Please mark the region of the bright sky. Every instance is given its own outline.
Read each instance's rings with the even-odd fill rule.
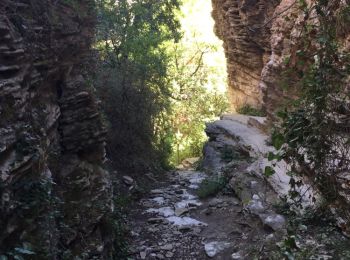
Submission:
[[[215,84],[220,92],[226,92],[226,62],[224,52],[222,45],[222,41],[218,39],[214,33],[214,21],[211,15],[212,8],[210,0],[185,0],[182,9],[183,16],[181,20],[182,27],[185,33],[184,37],[186,42],[203,42],[216,46],[217,51],[207,54],[205,58],[205,63],[217,71],[218,72],[211,76],[211,81],[217,83],[208,84],[207,88],[213,88]]]

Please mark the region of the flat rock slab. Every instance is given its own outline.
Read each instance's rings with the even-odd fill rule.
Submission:
[[[152,199],[150,200],[154,202],[155,202],[159,205],[163,205],[165,202],[165,201],[164,197],[156,197]]]
[[[167,220],[171,223],[176,226],[206,226],[207,224],[192,218],[188,217],[183,217],[171,216],[173,217],[168,217]]]
[[[274,230],[275,231],[283,230],[285,228],[286,224],[286,220],[284,216],[277,214],[272,213],[270,214],[263,214],[259,215],[260,218],[264,225],[268,226]]]
[[[212,258],[216,256],[219,253],[228,248],[232,246],[232,244],[228,242],[208,242],[210,243],[206,243],[204,246],[205,251],[208,257]]]
[[[175,215],[175,214],[174,210],[170,207],[163,207],[158,209],[154,208],[151,208],[146,211],[148,213],[155,213],[164,217],[169,217]]]
[[[189,212],[189,209],[187,208],[176,208],[175,211],[175,215],[179,217]]]
[[[123,182],[128,185],[131,186],[134,182],[133,178],[132,178],[129,176],[123,176]]]

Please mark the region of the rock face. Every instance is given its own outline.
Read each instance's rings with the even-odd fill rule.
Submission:
[[[203,167],[208,171],[215,173],[224,171],[225,167],[229,166],[234,168],[237,167],[235,177],[237,183],[231,183],[233,188],[240,186],[249,186],[251,190],[259,190],[259,185],[255,182],[265,178],[263,173],[266,166],[272,166],[267,157],[269,152],[275,152],[275,149],[267,144],[268,136],[256,128],[252,127],[249,123],[253,120],[259,120],[262,124],[267,119],[241,115],[228,115],[221,116],[221,120],[216,121],[208,124],[205,131],[209,139],[204,148]],[[276,173],[267,180],[275,192],[282,196],[288,194],[290,177],[286,174],[288,170],[288,165],[282,161],[275,166]],[[240,192],[243,201],[251,198],[254,194],[244,192]],[[241,162],[245,162],[246,166],[241,169],[236,165],[235,161]],[[249,178],[249,174],[244,174],[244,172],[251,172],[254,174]],[[254,158],[251,162],[249,158]],[[253,182],[256,183],[251,187]]]
[[[229,181],[229,186],[234,192],[237,197],[241,200],[247,211],[254,215],[258,216],[263,224],[275,231],[283,231],[285,227],[285,221],[284,217],[275,213],[272,205],[278,201],[278,197],[282,197],[288,194],[288,187],[290,178],[286,173],[288,170],[286,162],[280,162],[276,167],[276,171],[275,175],[265,179],[263,173],[266,166],[270,164],[266,157],[269,152],[273,152],[273,148],[265,144],[268,137],[257,129],[249,125],[251,120],[258,120],[263,124],[264,118],[251,117],[240,115],[225,115],[220,120],[207,124],[206,131],[209,139],[204,149],[203,167],[210,173],[224,175]],[[307,190],[307,187],[302,187],[301,190]],[[304,201],[309,205],[311,201]]]
[[[227,64],[229,90],[231,105],[234,110],[245,104],[258,108],[263,107],[270,118],[274,120],[274,113],[286,100],[295,98],[298,94],[296,89],[290,87],[284,88],[281,76],[287,60],[292,62],[299,44],[301,43],[301,30],[305,17],[298,5],[298,1],[290,0],[212,0],[213,8],[212,15],[215,21],[215,32],[219,38],[223,40]],[[349,49],[350,35],[349,30],[345,28],[344,32],[339,33],[339,40]],[[343,5],[346,1],[340,1]],[[288,79],[289,83],[294,79]]]
[[[257,108],[263,107],[272,118],[275,108],[282,104],[283,100],[294,96],[294,91],[289,89],[287,94],[281,86],[280,78],[283,68],[285,59],[291,52],[293,45],[298,41],[297,37],[300,25],[302,14],[293,0],[282,0],[268,1],[246,0],[242,1],[234,0],[212,0],[213,6],[213,11],[212,15],[216,22],[215,31],[219,38],[223,40],[227,62],[227,67],[230,99],[231,105],[234,110],[247,104]]]
[[[258,108],[262,107],[267,113],[270,124],[276,121],[275,115],[277,110],[285,105],[287,100],[295,99],[298,95],[298,90],[295,83],[299,80],[297,75],[289,75],[287,79],[283,79],[283,73],[287,71],[287,66],[294,67],[302,58],[298,56],[298,51],[304,43],[302,29],[305,24],[316,22],[312,15],[308,16],[302,11],[297,1],[289,0],[270,1],[266,0],[212,0],[213,6],[213,17],[216,22],[215,32],[223,40],[227,61],[227,66],[232,108],[237,108],[246,103]],[[349,198],[348,177],[342,175],[337,176],[339,187],[339,198],[345,201],[334,207],[348,212]],[[337,35],[339,44],[345,51],[350,49],[350,38],[349,25],[342,25],[341,18],[337,23]],[[334,1],[331,6],[333,10],[328,15],[339,18],[339,10],[343,7],[349,5],[349,1]],[[214,162],[215,156],[214,146],[206,145],[207,160],[211,160],[211,166],[220,162]],[[310,36],[310,41],[308,48],[310,53],[317,49],[316,32],[314,37]],[[350,223],[348,213],[341,212],[342,219],[339,223]],[[350,233],[350,224],[340,224],[346,233]],[[308,68],[308,60],[302,60],[300,69]],[[305,2],[310,5],[316,1],[309,0]],[[348,131],[341,134],[348,135]]]
[[[110,248],[108,232],[108,217],[111,212],[111,192],[109,174],[103,168],[105,132],[95,101],[82,74],[89,52],[94,26],[93,1],[22,0],[18,1],[5,0],[0,3],[0,180],[0,193],[1,197],[0,212],[0,255],[13,253],[24,254],[14,248],[23,248],[35,253],[35,259],[92,259],[108,259]]]
[[[265,65],[269,61],[271,54],[271,46],[270,42],[271,36],[271,24],[270,20],[276,8],[281,0],[264,0],[260,1],[256,0],[212,0],[213,8],[212,16],[216,22],[215,28],[215,32],[219,38],[223,40],[224,44],[225,53],[227,60],[227,65],[229,92],[232,108],[236,109],[246,104],[256,107],[261,107],[262,103],[262,92],[259,86],[261,78],[261,73]]]
[[[274,14],[275,19],[272,21],[270,42],[271,50],[271,55],[268,61],[264,66],[261,75],[261,79],[258,86],[263,95],[263,105],[268,114],[271,119],[274,119],[274,114],[276,109],[283,105],[286,100],[296,97],[297,93],[297,90],[290,87],[287,89],[283,87],[283,83],[281,83],[281,76],[284,69],[286,60],[291,56],[291,53],[295,51],[295,47],[300,40],[301,24],[303,20],[303,14],[295,3],[295,1],[289,0],[282,0],[280,4],[276,7]]]

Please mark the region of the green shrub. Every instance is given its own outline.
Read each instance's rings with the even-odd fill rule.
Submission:
[[[205,179],[200,185],[198,190],[197,191],[197,195],[201,198],[206,198],[212,196],[214,196],[224,189],[228,181],[227,180],[225,177],[212,177]]]
[[[127,226],[128,210],[128,206],[131,202],[130,197],[119,194],[115,196],[114,203],[115,209],[114,211],[108,220],[108,223],[113,233],[114,239],[113,251],[113,255],[112,259],[120,260],[124,259],[128,259],[129,251],[129,243],[127,238],[130,236],[129,231],[129,227]]]
[[[172,81],[168,79],[168,68],[171,59],[164,46],[168,42],[178,41],[180,37],[180,25],[175,13],[180,8],[180,2],[176,0],[172,1],[130,1],[126,0],[114,1],[97,0],[97,26],[95,47],[99,54],[94,75],[91,75],[91,79],[94,84],[109,126],[108,131],[107,153],[117,170],[125,172],[141,172],[168,166],[168,159],[170,152],[170,143],[171,139],[169,123],[166,117],[170,110]]]
[[[249,159],[249,155],[248,154],[244,154],[235,147],[228,145],[226,145],[222,148],[221,153],[221,159],[226,163],[228,163],[234,160],[238,161],[243,160],[247,160]]]
[[[263,111],[259,109],[254,108],[251,106],[247,104],[244,105],[237,109],[237,112],[240,114],[253,116],[257,116],[262,117],[266,116],[266,113]]]

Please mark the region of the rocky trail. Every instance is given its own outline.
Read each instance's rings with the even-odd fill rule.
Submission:
[[[138,204],[137,208],[133,209],[134,220],[133,227],[133,246],[135,253],[135,259],[225,259],[252,259],[263,256],[268,253],[267,247],[278,239],[284,231],[285,221],[284,217],[275,213],[272,208],[272,203],[276,201],[277,195],[272,186],[285,187],[285,176],[278,176],[270,185],[261,175],[262,168],[266,165],[266,158],[262,155],[271,149],[265,144],[266,136],[259,132],[256,126],[247,125],[250,117],[236,115],[224,117],[220,120],[208,125],[206,130],[209,140],[204,149],[204,155],[202,163],[203,172],[195,171],[190,163],[185,163],[178,171],[169,172],[164,180],[144,198]],[[226,178],[226,186],[215,196],[207,196],[202,200],[196,195],[202,181],[222,178]]]
[[[284,259],[291,252],[284,243],[288,237],[287,230],[292,220],[296,244],[294,249],[299,248],[300,256],[291,259],[349,259],[348,249],[349,241],[337,231],[336,227],[331,225],[328,219],[320,215],[315,218],[299,217],[278,210],[278,205],[283,206],[281,199],[288,191],[289,178],[286,174],[287,165],[283,162],[276,166],[276,174],[270,178],[264,178],[263,173],[264,166],[269,165],[266,154],[274,149],[268,144],[266,135],[259,130],[264,119],[237,115],[228,115],[217,121],[208,125],[206,131],[209,139],[205,147],[200,171],[195,170],[194,164],[187,161],[177,170],[171,171],[158,180],[154,179],[151,190],[130,208],[131,250],[130,259],[156,259],[193,260],[218,259],[226,260],[235,259],[247,260],[254,259]],[[219,178],[225,178],[225,184],[217,193],[204,195],[200,192],[210,187],[204,185]],[[304,205],[311,203],[306,195]],[[308,187],[301,187],[302,191]]]
[[[246,211],[237,197],[220,195],[206,199],[199,199],[195,192],[199,183],[207,177],[204,173],[192,170],[183,170],[168,173],[168,180],[160,184],[159,188],[151,191],[148,198],[141,199],[137,208],[133,210],[133,215],[139,216],[133,224],[132,233],[133,237],[135,254],[134,259],[195,259],[199,260],[212,258],[219,259],[243,259],[248,245],[250,253],[255,252],[251,250],[252,245],[258,250],[263,247],[263,239],[273,239],[273,231],[264,228],[259,219]]]

